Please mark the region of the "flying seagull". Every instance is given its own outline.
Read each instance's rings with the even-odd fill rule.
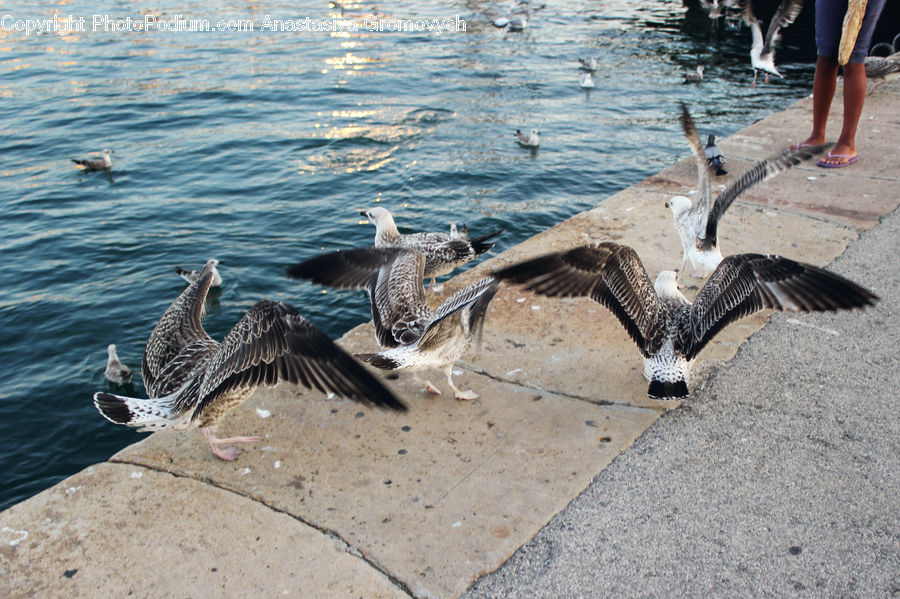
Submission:
[[[783,78],[776,68],[774,63],[775,47],[781,37],[781,29],[792,24],[803,8],[803,0],[782,0],[770,22],[765,38],[763,39],[761,27],[753,9],[752,0],[742,0],[742,15],[744,20],[752,30],[752,46],[750,51],[751,63],[754,71],[753,88],[756,84],[758,71],[763,71],[766,75],[766,83],[770,74]]]
[[[472,390],[460,391],[452,381],[452,367],[480,333],[488,306],[501,282],[491,277],[484,278],[451,296],[433,312],[425,302],[422,281],[427,257],[419,251],[394,248],[360,248],[323,254],[289,267],[287,273],[290,277],[310,280],[315,283],[345,289],[365,289],[369,295],[377,342],[385,351],[356,356],[384,370],[409,369],[414,372],[431,368],[444,370],[448,385],[458,400],[476,399],[479,395]],[[414,377],[429,393],[440,394],[440,390],[428,381],[423,381],[414,373]]]
[[[137,427],[142,431],[200,428],[215,455],[224,460],[234,460],[241,451],[234,447],[218,448],[221,444],[259,441],[258,437],[215,438],[213,428],[224,414],[244,401],[256,387],[286,381],[394,410],[406,410],[405,406],[359,363],[333,343],[325,334],[288,304],[272,300],[263,300],[254,305],[220,343],[209,337],[200,323],[205,299],[213,278],[214,259],[205,264],[199,278],[185,289],[166,311],[150,335],[142,359],[142,376],[149,400],[102,393],[94,394],[93,403],[103,416],[114,423]]]
[[[177,266],[175,268],[175,272],[190,284],[196,282],[203,271],[201,270],[186,270]],[[212,267],[213,277],[209,287],[220,287],[222,284],[222,279],[220,274],[216,267],[219,263],[219,261],[215,259],[211,259],[207,262],[212,262]]]
[[[798,312],[831,311],[872,305],[879,298],[867,290],[840,276],[817,267],[774,255],[736,254],[724,259],[691,303],[678,291],[675,271],[661,271],[653,285],[635,250],[609,241],[538,257],[497,271],[494,277],[522,284],[532,292],[551,297],[585,296],[594,299],[613,313],[637,345],[644,359],[644,375],[649,382],[648,395],[653,398],[670,399],[688,396],[689,375],[693,360],[710,340],[724,327],[742,317],[767,309]]]
[[[110,156],[112,151],[108,149],[103,149],[101,158],[73,159],[72,160],[75,164],[87,171],[91,171],[110,170],[112,166],[112,162]]]
[[[524,147],[533,148],[537,148],[540,144],[541,141],[539,131],[536,129],[531,129],[528,134],[523,133],[521,130],[517,129],[515,135],[519,144]]]
[[[692,118],[686,106],[681,103],[681,121],[683,132],[691,147],[696,161],[698,184],[697,194],[693,201],[685,196],[674,196],[664,205],[672,211],[674,224],[682,243],[683,251],[682,271],[688,259],[695,269],[694,276],[702,278],[711,273],[723,259],[718,246],[718,223],[725,212],[737,197],[749,188],[778,174],[826,149],[829,145],[798,147],[785,150],[757,163],[736,179],[712,202],[711,197],[707,157],[702,147]]]
[[[711,134],[708,137],[707,144],[703,151],[707,161],[708,168],[712,170],[716,176],[721,176],[727,174],[727,172],[724,168],[726,159],[720,148],[715,143],[715,136]]]
[[[392,247],[418,250],[426,256],[425,276],[431,278],[430,288],[434,285],[436,277],[445,275],[491,249],[495,245],[490,240],[502,233],[502,229],[472,238],[460,238],[452,238],[452,233],[430,232],[400,234],[390,212],[383,207],[375,207],[361,212],[361,216],[366,216],[376,227],[374,242],[375,248],[385,248]]]
[[[104,372],[105,378],[112,383],[121,385],[130,382],[132,378],[132,373],[130,368],[122,363],[118,357],[116,352],[116,348],[115,344],[109,344],[107,349],[108,355],[107,365]]]

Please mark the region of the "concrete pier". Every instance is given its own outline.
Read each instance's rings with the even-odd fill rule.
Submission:
[[[723,375],[746,340],[769,322],[768,313],[748,318],[724,330],[700,355],[691,386],[696,395],[680,403],[648,400],[640,355],[623,329],[603,307],[587,299],[547,299],[504,284],[488,310],[482,347],[464,358],[456,383],[482,395],[472,402],[427,397],[406,373],[390,383],[412,408],[400,417],[290,386],[259,391],[221,422],[220,435],[256,434],[265,439],[228,464],[212,457],[199,433],[159,432],[0,514],[0,596],[212,597],[239,596],[442,598],[493,596],[594,596],[591,577],[577,579],[578,593],[559,582],[543,590],[517,553],[516,567],[477,583],[486,574],[499,569],[523,544],[546,543],[548,530],[566,540],[567,532],[553,517],[590,497],[607,466],[628,463],[636,502],[660,485],[640,476],[652,466],[628,450],[665,413],[664,427],[713,401],[726,405],[741,390]],[[752,251],[776,253],[825,267],[900,204],[900,81],[881,86],[866,102],[858,136],[859,163],[830,171],[805,163],[745,193],[725,215],[719,234],[724,254]],[[680,266],[680,245],[664,201],[696,188],[695,165],[686,150],[684,160],[445,283],[441,298],[495,268],[538,254],[583,244],[582,234],[635,246],[650,274]],[[805,136],[810,128],[811,100],[805,99],[719,142],[729,161],[726,182],[760,159]],[[714,592],[716,586],[691,586],[690,580],[707,580],[706,562],[685,562],[681,587],[625,588],[598,584],[597,596]],[[900,539],[896,486],[893,499],[881,497],[879,488],[859,489],[889,538]],[[761,500],[733,488],[736,503],[708,505],[710,527],[730,514],[747,515],[741,503]],[[371,324],[348,331],[340,343],[353,352],[376,349]],[[836,361],[827,342],[814,345],[835,372],[866,360],[849,348]],[[724,443],[703,484],[735,484],[719,470],[728,467],[728,444]],[[706,420],[694,418],[683,435],[685,445],[711,437]],[[633,520],[629,504],[615,503],[606,513],[606,527]],[[797,391],[787,376],[764,381],[772,399]],[[880,304],[871,310],[895,343],[900,326]],[[888,363],[872,363],[867,372],[890,383],[900,378]],[[861,559],[875,570],[880,562],[896,568],[900,544],[892,552]],[[815,476],[796,475],[801,495],[817,493]],[[639,549],[647,526],[617,531]],[[864,269],[852,278],[883,296],[882,279],[869,280]],[[840,89],[828,124],[832,138],[840,129]],[[847,594],[847,587],[827,585],[804,590],[817,595]],[[673,534],[648,506],[639,507],[660,533]],[[656,457],[660,477],[685,465],[679,461],[667,466],[664,452]],[[878,428],[896,457],[897,429]],[[788,363],[797,358],[787,344],[772,360]],[[818,442],[806,431],[791,442],[800,447]],[[878,260],[897,266],[896,243]],[[834,321],[861,319],[862,312],[834,314]],[[900,592],[896,589],[869,589],[878,597]],[[897,422],[888,404],[883,418]],[[662,435],[661,444],[680,442]],[[710,531],[684,530],[700,537]]]

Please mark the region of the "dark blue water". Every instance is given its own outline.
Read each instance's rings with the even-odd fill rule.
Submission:
[[[364,297],[327,293],[283,277],[284,266],[321,250],[371,243],[374,228],[361,222],[357,212],[378,202],[393,211],[402,229],[446,230],[450,222],[466,222],[474,232],[503,227],[497,250],[509,247],[665,167],[688,153],[675,117],[676,101],[689,102],[701,131],[727,135],[803,96],[811,88],[812,37],[786,41],[778,59],[787,79],[750,89],[749,31],[710,30],[709,20],[670,1],[568,2],[549,0],[521,34],[491,27],[488,3],[466,2],[438,9],[414,0],[395,10],[377,2],[378,18],[462,17],[468,30],[457,33],[279,33],[258,30],[265,17],[284,18],[340,16],[326,1],[238,6],[226,3],[155,4],[152,11],[161,17],[250,18],[258,25],[254,32],[91,32],[92,14],[141,18],[138,7],[89,8],[82,1],[63,5],[58,14],[85,17],[88,32],[29,36],[17,31],[0,32],[3,76],[0,80],[0,208],[0,311],[3,339],[0,349],[0,510],[139,440],[142,435],[102,420],[91,404],[92,393],[110,387],[103,377],[107,344],[116,342],[122,360],[138,372],[144,343],[159,316],[184,287],[173,267],[199,268],[208,257],[220,258],[224,287],[212,300],[205,328],[220,338],[256,300],[267,296],[289,301],[334,337],[369,317]],[[80,173],[69,160],[107,148],[115,150],[113,173]],[[602,66],[590,95],[579,88],[578,56],[598,55]],[[539,128],[545,140],[536,155],[514,145],[513,130]],[[4,4],[4,13],[19,19],[51,16],[40,4]],[[703,85],[683,85],[683,72],[699,60],[708,66]],[[364,2],[345,12],[349,19],[373,13],[375,6]],[[138,379],[132,392],[144,395]]]

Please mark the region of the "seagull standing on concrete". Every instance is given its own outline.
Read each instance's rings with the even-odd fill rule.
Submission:
[[[132,373],[130,368],[122,363],[117,355],[115,344],[109,344],[107,349],[108,353],[108,359],[104,374],[105,378],[110,382],[115,384],[122,385],[131,381],[132,377]]]
[[[897,77],[900,72],[900,52],[887,57],[869,56],[865,58],[865,70],[867,79],[874,82],[871,87],[867,90],[867,95],[872,93],[878,87],[887,81],[888,77],[893,78]]]
[[[687,396],[690,371],[694,358],[721,329],[742,317],[767,309],[798,312],[831,311],[872,305],[879,298],[867,290],[840,276],[817,267],[774,255],[736,254],[724,259],[691,303],[678,291],[675,271],[661,271],[653,284],[635,251],[628,246],[605,242],[538,257],[497,271],[495,277],[522,284],[530,291],[550,297],[589,297],[611,310],[637,345],[644,359],[644,375],[649,382],[648,396],[658,399],[673,399]]]
[[[770,74],[783,78],[774,65],[775,47],[780,38],[782,29],[792,24],[803,8],[803,0],[782,0],[770,22],[765,39],[763,39],[761,27],[753,9],[752,0],[742,0],[742,11],[743,19],[751,29],[752,37],[752,46],[750,51],[751,63],[754,71],[753,88],[756,84],[758,72],[763,71],[766,75],[766,83]]]
[[[75,164],[87,171],[106,171],[111,170],[112,165],[111,156],[112,151],[108,149],[103,149],[101,158],[73,159],[72,160]]]
[[[234,460],[241,451],[235,447],[219,448],[222,444],[260,441],[258,437],[215,438],[213,428],[225,413],[245,401],[257,386],[286,381],[394,410],[406,410],[405,406],[360,364],[336,345],[314,325],[288,304],[271,300],[263,300],[254,305],[220,343],[209,337],[201,325],[204,302],[213,278],[214,259],[205,264],[199,278],[185,289],[166,311],[150,335],[142,360],[142,375],[149,399],[132,398],[103,392],[94,394],[94,406],[110,421],[147,431],[166,429],[180,430],[200,427],[214,455],[224,460]]]
[[[430,232],[400,234],[390,212],[383,207],[375,207],[361,212],[361,216],[366,216],[376,227],[374,242],[375,248],[388,248],[392,247],[416,250],[423,253],[426,259],[424,276],[431,278],[430,288],[434,285],[436,277],[445,275],[491,249],[495,243],[488,241],[504,231],[499,229],[470,239],[467,232],[465,238],[453,238],[450,233]]]
[[[482,279],[448,298],[433,312],[425,302],[422,281],[427,257],[419,251],[394,248],[360,248],[323,254],[292,266],[286,271],[289,277],[310,280],[315,283],[345,289],[365,289],[369,294],[376,338],[385,351],[356,356],[377,367],[385,370],[408,369],[414,372],[431,368],[444,370],[448,385],[458,400],[475,400],[479,395],[472,390],[460,391],[452,381],[452,366],[467,350],[472,342],[480,333],[488,306],[501,282],[490,277]],[[440,394],[440,390],[430,382],[421,380],[414,374],[415,380],[422,384],[429,393]]]
[[[680,270],[684,269],[685,264],[689,259],[695,269],[694,276],[700,278],[709,275],[723,259],[718,246],[718,222],[728,208],[738,196],[752,186],[762,182],[823,151],[828,145],[788,149],[757,163],[736,179],[712,202],[710,188],[707,157],[701,145],[694,122],[686,106],[681,103],[681,122],[684,134],[693,152],[696,163],[698,182],[697,194],[693,201],[685,196],[675,196],[664,204],[672,211],[674,224],[683,245],[683,259]]]

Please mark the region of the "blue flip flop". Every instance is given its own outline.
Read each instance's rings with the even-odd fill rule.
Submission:
[[[827,168],[842,168],[854,163],[859,159],[858,155],[851,157],[849,155],[835,154],[829,151],[826,157],[816,163],[818,167]],[[832,158],[845,158],[849,159],[845,162],[834,164],[826,162]]]

